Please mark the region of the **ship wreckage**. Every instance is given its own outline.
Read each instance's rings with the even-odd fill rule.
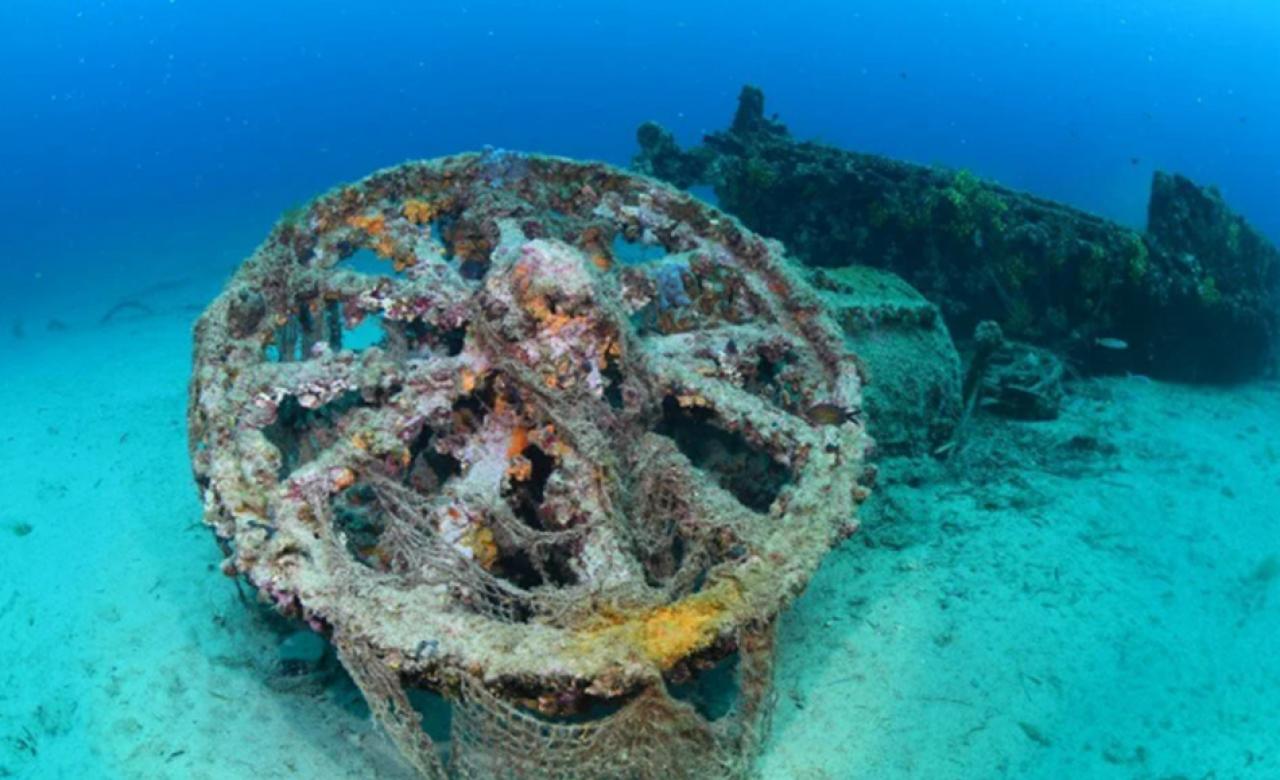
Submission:
[[[966,171],[949,171],[797,140],[778,119],[765,116],[763,92],[745,86],[729,129],[708,135],[699,146],[681,150],[670,133],[653,122],[639,127],[636,169],[681,186],[712,185],[720,206],[754,231],[779,240],[806,265],[818,268],[866,267],[888,271],[906,281],[939,308],[955,337],[967,340],[982,321],[998,323],[1008,337],[1041,346],[1071,360],[1085,374],[1127,371],[1180,381],[1229,382],[1274,372],[1280,333],[1280,251],[1224,203],[1220,193],[1177,174],[1154,174],[1146,229],[1143,233],[1071,207],[983,181]]]
[[[223,571],[244,577],[281,610],[328,636],[379,720],[423,777],[548,778],[736,777],[744,775],[767,722],[774,620],[836,541],[850,533],[875,471],[866,466],[860,368],[819,298],[773,243],[674,188],[602,165],[494,152],[400,166],[329,194],[279,226],[198,321],[190,409],[191,452],[208,519],[227,553]],[[727,665],[737,677],[733,708],[714,717],[677,697],[676,687],[701,671]],[[438,692],[453,705],[448,758],[431,742],[409,697],[414,688]]]
[[[1275,357],[1277,252],[1213,194],[1176,177],[1158,176],[1147,234],[960,175],[799,142],[763,113],[763,94],[746,88],[732,127],[685,151],[658,125],[641,127],[638,170],[671,183],[597,164],[495,151],[400,165],[331,192],[282,220],[198,321],[189,413],[190,451],[206,517],[224,552],[223,572],[247,580],[268,603],[328,639],[381,724],[423,778],[707,778],[748,776],[769,721],[774,624],[834,545],[853,531],[876,475],[870,452],[913,455],[944,452],[959,419],[977,404],[1016,416],[1045,417],[1064,358],[1085,371],[1142,370],[1165,376],[1222,379],[1258,374]],[[415,703],[424,690],[442,697],[451,710],[447,740],[430,738]],[[713,674],[731,691],[714,708],[688,688]],[[730,216],[675,188],[710,182]],[[967,375],[949,333],[977,333]]]

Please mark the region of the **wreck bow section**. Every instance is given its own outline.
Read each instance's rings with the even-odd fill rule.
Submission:
[[[674,188],[602,165],[494,151],[398,166],[329,193],[281,222],[198,321],[189,418],[191,455],[206,514],[226,552],[225,573],[244,576],[281,610],[325,632],[400,748],[425,776],[516,777],[710,777],[743,775],[766,720],[773,621],[854,519],[875,472],[864,461],[861,378],[839,330],[779,247]],[[727,662],[736,665],[737,700],[729,714],[715,719],[674,693],[704,670]],[[455,706],[448,761],[424,733],[406,692],[415,687],[439,692]]]

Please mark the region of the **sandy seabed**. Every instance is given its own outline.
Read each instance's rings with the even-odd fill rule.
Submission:
[[[948,462],[888,461],[859,533],[831,556],[781,625],[776,714],[760,769],[766,778],[1274,778],[1280,770],[1280,384],[1261,382],[1227,389],[1177,386],[1128,377],[1076,382],[1061,420],[1035,424],[973,419]],[[218,570],[220,555],[200,517],[186,453],[185,412],[192,304],[196,302],[173,297],[102,323],[68,314],[66,331],[0,335],[0,475],[0,778],[408,778],[387,741],[374,728],[357,691],[340,675],[327,685],[282,689],[272,674],[283,627],[249,604]]]

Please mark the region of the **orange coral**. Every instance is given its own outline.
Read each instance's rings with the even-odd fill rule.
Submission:
[[[454,255],[462,261],[478,261],[487,260],[492,247],[486,242],[479,238],[459,236],[455,233],[452,238],[452,247]]]
[[[514,482],[527,482],[532,476],[533,467],[531,461],[527,458],[523,456],[517,456],[511,460],[506,473]]]
[[[512,432],[511,439],[508,446],[507,453],[508,459],[513,458],[519,455],[525,450],[528,445],[528,429],[521,427],[516,427]]]
[[[462,393],[470,393],[474,391],[476,387],[478,378],[477,374],[469,369],[463,368],[460,372],[460,384]]]
[[[334,475],[333,480],[334,490],[339,491],[344,490],[356,482],[356,476],[352,470],[348,468],[342,468]]]
[[[353,215],[347,218],[347,224],[352,227],[360,229],[373,236],[381,235],[386,230],[386,224],[385,217],[381,214],[375,214],[371,215]]]
[[[392,258],[395,254],[396,249],[395,244],[389,237],[383,236],[375,243],[374,248],[377,255],[385,259]]]
[[[381,259],[391,259],[395,272],[401,272],[417,264],[418,258],[410,251],[402,250],[389,235],[381,235],[372,247],[374,251]]]
[[[553,310],[544,296],[538,295],[523,298],[519,301],[525,310],[536,320],[543,331],[549,335],[554,335],[570,324],[587,322],[587,318],[582,316],[572,316]],[[519,273],[519,266],[515,273]]]

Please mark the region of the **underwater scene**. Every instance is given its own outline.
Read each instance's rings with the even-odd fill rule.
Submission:
[[[328,778],[569,780],[957,778],[1280,779],[1280,16],[1273,0],[663,2],[6,0],[0,8],[0,204],[6,239],[0,260],[0,532],[0,778]]]

